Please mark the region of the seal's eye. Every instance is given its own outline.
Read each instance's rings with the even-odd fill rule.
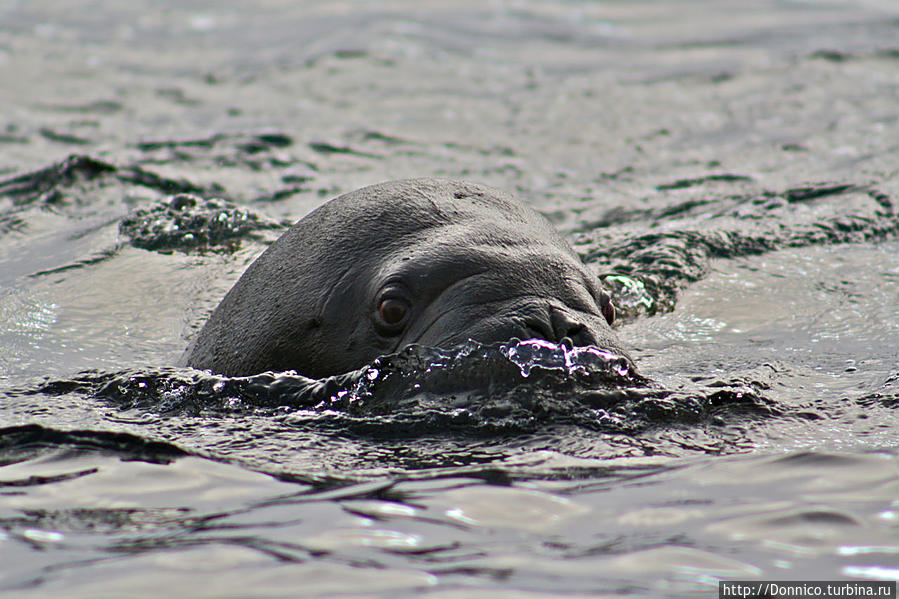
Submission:
[[[379,308],[379,313],[382,319],[386,324],[393,325],[398,325],[404,320],[408,311],[408,304],[403,300],[395,298],[387,298],[381,301]]]
[[[378,308],[378,317],[385,334],[398,334],[408,319],[410,311],[410,305],[408,301],[403,298],[397,297],[386,297],[380,300]]]

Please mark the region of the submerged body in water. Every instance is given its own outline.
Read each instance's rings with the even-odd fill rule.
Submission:
[[[542,215],[498,190],[472,183],[437,179],[416,179],[375,184],[332,200],[297,223],[252,264],[215,311],[188,352],[186,365],[232,376],[250,375],[269,370],[292,370],[317,378],[348,372],[412,344],[448,348],[472,340],[482,343],[534,338],[580,346],[592,345],[628,358],[610,327],[616,315],[608,293]]]

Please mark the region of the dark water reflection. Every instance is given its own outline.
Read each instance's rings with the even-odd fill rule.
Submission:
[[[886,578],[895,552],[896,453],[892,452],[799,452],[786,455],[680,460],[583,460],[551,452],[533,452],[485,466],[400,473],[376,472],[370,482],[279,480],[241,468],[189,457],[165,465],[122,461],[103,452],[54,450],[4,468],[6,485],[26,481],[14,493],[6,492],[2,517],[7,547],[19,547],[5,564],[7,584],[28,596],[73,591],[75,596],[149,596],[162,585],[189,596],[240,596],[248,591],[267,596],[319,596],[330,593],[418,593],[430,590],[463,597],[477,589],[527,588],[538,594],[616,592],[626,587],[636,594],[677,594],[711,590],[718,578],[751,578],[778,574],[817,579],[825,569],[852,578]],[[46,476],[47,484],[35,484],[35,476]]]
[[[100,2],[88,11],[51,0],[0,4],[0,591],[19,597],[180,596],[203,597],[400,596],[457,597],[707,596],[721,579],[899,579],[896,427],[899,401],[899,236],[897,8],[890,3],[683,2],[371,3],[269,1],[249,8],[233,3]],[[189,338],[250,261],[290,222],[336,194],[389,178],[432,175],[470,178],[516,192],[552,219],[610,288],[625,314],[618,335],[630,345],[644,379],[599,360],[593,373],[546,366],[530,370],[506,348],[470,348],[464,356],[416,350],[331,382],[284,374],[231,380],[173,367]]]

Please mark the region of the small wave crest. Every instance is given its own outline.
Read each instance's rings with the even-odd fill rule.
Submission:
[[[111,403],[121,410],[138,410],[163,415],[228,415],[287,416],[290,426],[369,435],[414,435],[424,433],[462,431],[466,434],[486,434],[532,432],[546,426],[567,425],[613,433],[636,434],[658,425],[718,424],[729,415],[771,414],[773,404],[743,382],[706,389],[669,389],[639,374],[625,357],[594,347],[575,347],[538,340],[514,341],[487,345],[471,342],[449,350],[414,345],[379,358],[360,370],[324,379],[310,379],[292,371],[263,373],[247,377],[226,377],[199,370],[167,368],[109,373],[86,372],[66,381],[47,381],[23,393],[80,394]]]

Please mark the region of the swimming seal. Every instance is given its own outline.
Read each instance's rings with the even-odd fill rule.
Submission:
[[[610,325],[615,315],[609,295],[544,217],[504,192],[469,182],[425,178],[388,182],[366,187],[331,200],[296,223],[253,262],[211,315],[186,355],[186,365],[236,377],[268,371],[294,370],[306,376],[320,378],[360,368],[380,356],[412,344],[448,348],[471,339],[482,343],[537,338],[559,343],[567,338],[574,346],[593,345],[627,357]]]

